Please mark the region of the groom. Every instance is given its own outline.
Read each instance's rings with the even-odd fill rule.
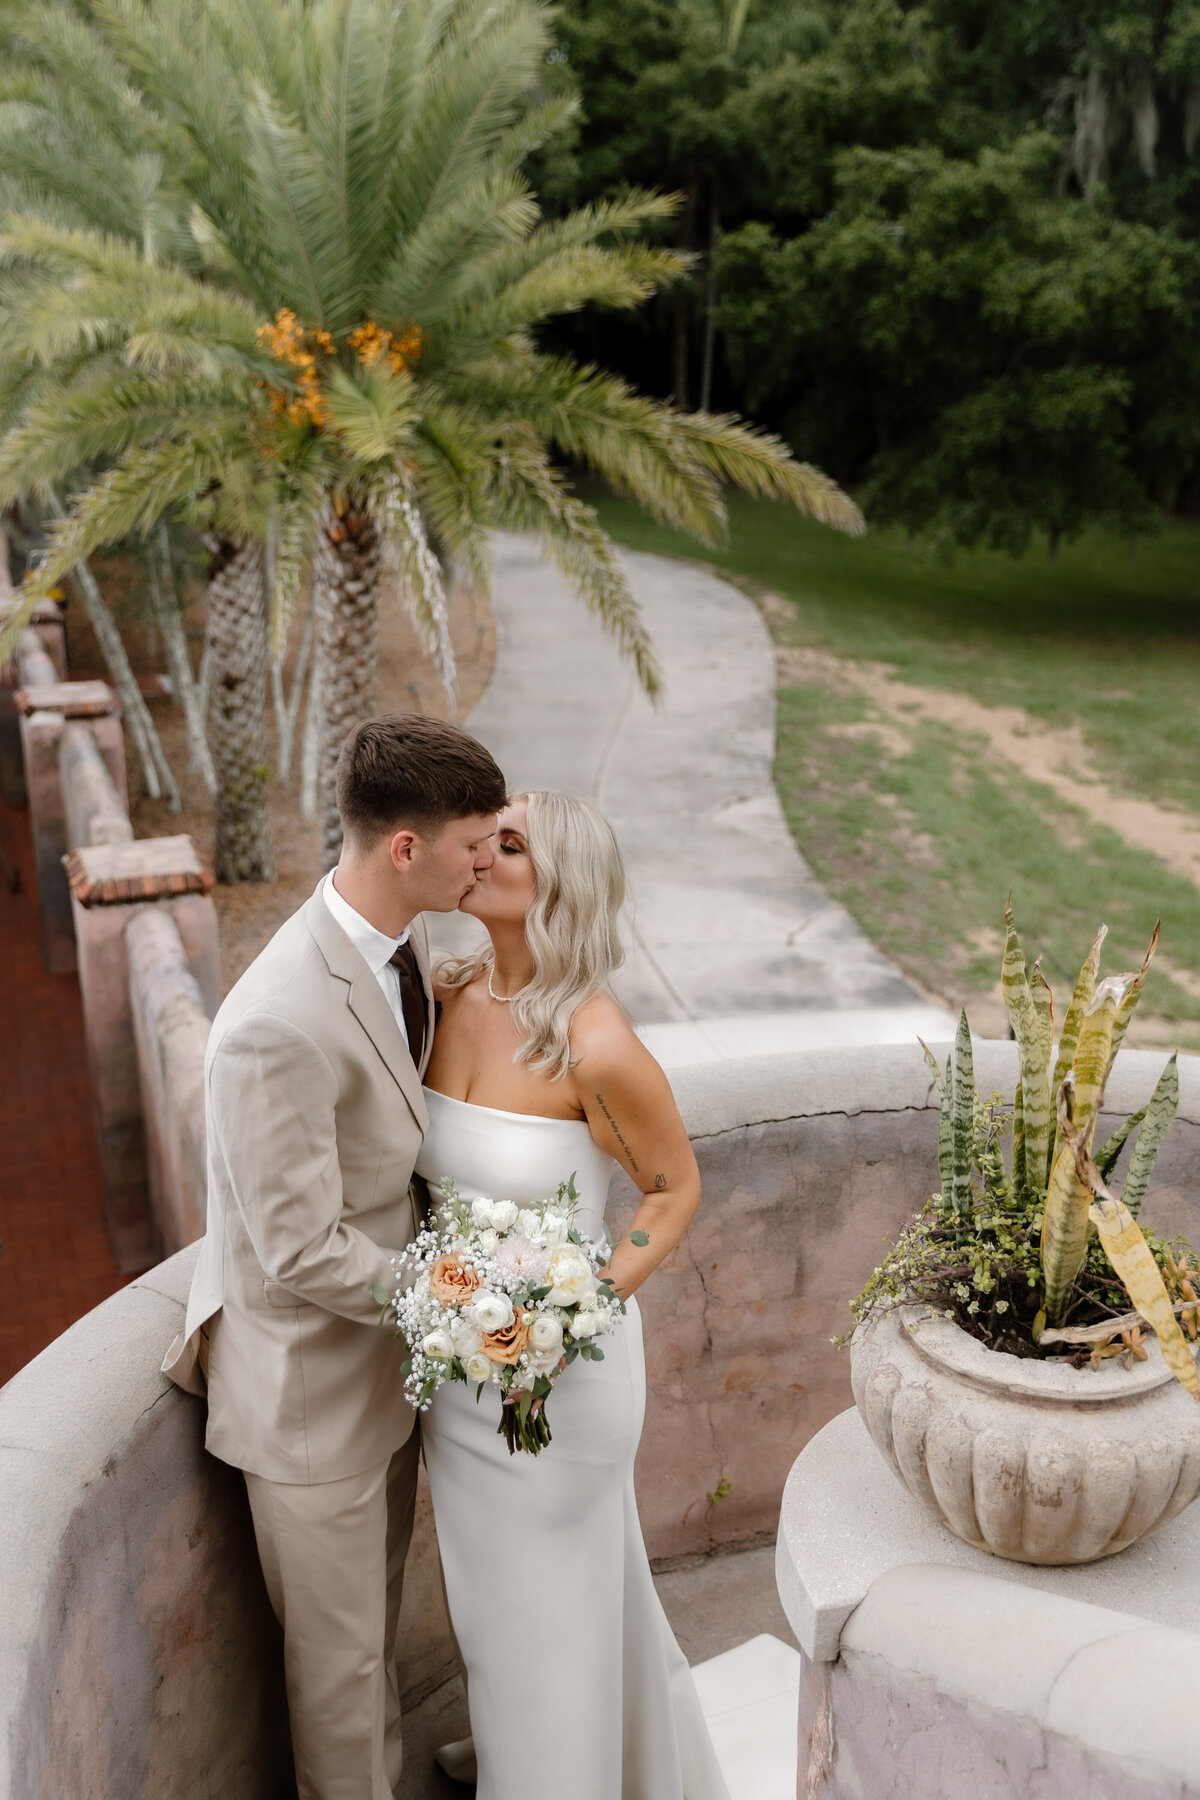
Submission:
[[[338,799],[344,834],[341,860],[238,980],[214,1019],[207,1050],[208,1213],[184,1328],[162,1366],[181,1387],[208,1395],[207,1449],[245,1473],[259,1553],[272,1606],[283,1628],[287,1690],[299,1800],[389,1800],[402,1768],[395,1656],[403,1567],[412,1529],[418,1449],[414,1414],[403,1398],[398,1346],[379,1330],[374,1285],[395,1286],[390,1262],[419,1229],[411,1176],[427,1122],[421,1084],[433,1028],[428,946],[420,912],[453,910],[493,858],[491,837],[506,795],[503,775],[484,747],[456,727],[415,714],[365,721],[348,738],[337,765]]]

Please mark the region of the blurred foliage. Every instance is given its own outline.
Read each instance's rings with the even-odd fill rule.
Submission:
[[[629,324],[584,316],[558,328],[574,349],[620,367],[650,388],[693,403],[702,391],[706,315],[711,307],[717,343],[711,402],[753,412],[844,482],[862,482],[870,515],[931,534],[944,546],[984,543],[1019,552],[1042,530],[1053,548],[1092,521],[1140,535],[1164,512],[1194,506],[1200,481],[1200,6],[1193,0],[1157,0],[1133,10],[1123,1],[933,0],[916,7],[885,0],[751,0],[731,37],[729,5],[716,0],[572,0],[561,12],[547,83],[579,91],[581,115],[541,156],[535,175],[546,204],[560,208],[634,182],[678,189],[685,198],[671,240],[695,256],[694,275]]]

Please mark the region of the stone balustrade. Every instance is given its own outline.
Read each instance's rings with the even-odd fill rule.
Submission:
[[[71,851],[85,846],[132,842],[134,836],[125,798],[118,789],[109,763],[101,752],[93,726],[82,720],[68,720],[63,726],[59,743],[59,767],[66,819],[66,838]]]
[[[84,847],[67,860],[96,1132],[100,1148],[107,1227],[119,1268],[140,1270],[202,1230],[203,1200],[195,1192],[196,1168],[203,1169],[203,1116],[196,1103],[207,1027],[220,1002],[217,919],[210,893],[213,877],[201,866],[190,837],[180,836]],[[163,922],[150,936],[129,933],[147,911]]]
[[[795,1465],[779,1543],[780,1589],[808,1655],[801,1695],[805,1731],[800,1794],[823,1795],[962,1794],[969,1786],[890,1787],[855,1736],[857,1721],[883,1718],[893,1604],[854,1612],[892,1562],[880,1562],[868,1516],[890,1521],[907,1500],[869,1442],[879,1469],[863,1471],[836,1436],[850,1399],[848,1365],[829,1343],[889,1234],[936,1181],[936,1114],[921,1053],[916,1046],[800,1053],[680,1069],[671,1076],[704,1178],[705,1202],[684,1246],[643,1292],[650,1393],[637,1479],[648,1549],[658,1563],[754,1543],[775,1530],[787,1471]],[[0,1391],[0,1588],[7,1600],[0,1632],[0,1800],[72,1793],[120,1793],[123,1800],[204,1800],[216,1793],[275,1800],[286,1770],[276,1639],[255,1565],[242,1484],[202,1452],[203,1404],[166,1385],[157,1366],[180,1321],[195,1250],[190,1247],[89,1314]],[[406,1588],[401,1681],[410,1703],[434,1689],[454,1667],[427,1501],[423,1493]],[[1159,1230],[1196,1229],[1200,1166],[1200,1071],[1194,1058],[1181,1059],[1181,1119],[1167,1140],[1145,1210]],[[148,906],[127,929],[135,992],[144,973],[196,1007],[162,914]],[[1134,1107],[1152,1090],[1163,1056],[1130,1050],[1120,1056],[1113,1084],[1113,1108]],[[857,1668],[885,1684],[844,1705],[845,1754],[832,1787],[827,1733]],[[1013,1045],[976,1045],[980,1084],[1000,1087],[1016,1073]],[[801,1487],[826,1520],[846,1528],[825,1557],[814,1514],[795,1514]],[[907,1649],[894,1654],[918,1683],[936,1678]],[[833,1446],[814,1485],[803,1474],[826,1441]],[[149,1012],[145,1028],[163,1034],[171,1002]],[[630,1204],[618,1181],[613,1209]],[[1009,1631],[1016,1659],[1029,1648]],[[921,1563],[939,1560],[922,1539]],[[1107,1612],[1132,1612],[1119,1596]]]
[[[0,666],[0,795],[8,805],[23,805],[27,797],[15,695],[18,689],[66,679],[67,671],[65,626],[61,612],[52,600],[39,603],[21,634],[16,656]],[[0,631],[17,606],[12,596],[7,565],[7,547],[4,533],[0,531]]]
[[[176,919],[161,905],[137,907],[125,930],[129,991],[141,1095],[151,1209],[163,1251],[169,1255],[200,1238],[205,1228],[206,1187],[206,1145],[204,1079],[205,1050],[212,1014],[212,994],[206,999],[193,972]]]
[[[212,883],[188,837],[136,840],[129,816],[120,707],[106,682],[67,680],[62,625],[57,608],[45,602],[22,633],[0,699],[8,701],[20,751],[20,793],[29,803],[44,962],[51,973],[79,972],[108,1231],[119,1268],[136,1271],[192,1240],[204,1230],[203,1050],[209,1022],[220,1001],[216,914],[208,894]],[[0,757],[4,751],[4,706],[0,703]],[[142,927],[137,922],[150,911],[159,922]]]
[[[129,840],[133,836],[128,820],[124,745],[116,696],[104,681],[45,681],[45,657],[34,654],[28,660],[37,679],[15,692],[33,845],[44,963],[50,973],[68,973],[78,968],[69,889],[63,863],[68,854],[88,846],[92,824],[98,825],[106,842]]]

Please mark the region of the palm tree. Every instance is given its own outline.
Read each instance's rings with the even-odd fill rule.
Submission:
[[[534,531],[587,603],[613,630],[651,692],[660,681],[655,656],[611,543],[562,475],[556,455],[583,463],[661,518],[711,543],[724,531],[723,482],[789,500],[844,530],[862,529],[855,506],[819,473],[795,462],[783,445],[730,418],[685,414],[637,395],[613,376],[540,353],[534,334],[545,319],[589,304],[632,308],[686,267],[679,255],[639,241],[640,231],[673,210],[671,199],[640,192],[543,223],[520,164],[567,108],[536,103],[536,82],[550,42],[547,11],[534,0],[96,0],[98,26],[128,79],[188,146],[177,175],[191,202],[191,230],[206,254],[203,270],[132,256],[125,243],[27,218],[8,221],[8,252],[29,270],[20,326],[38,355],[48,334],[68,360],[100,332],[121,339],[119,357],[88,361],[50,397],[38,397],[0,447],[0,494],[102,450],[112,467],[78,498],[37,578],[43,586],[84,547],[153,522],[167,507],[213,508],[232,540],[271,542],[278,630],[309,567],[319,585],[325,728],[321,757],[323,858],[336,859],[339,831],[332,787],[333,760],[349,722],[371,709],[382,577],[395,576],[452,681],[439,551],[486,582],[489,532],[502,527]]]
[[[9,0],[0,17],[0,173],[4,211],[101,234],[147,265],[166,261],[201,275],[206,254],[189,227],[190,200],[170,171],[181,162],[183,143],[145,102],[90,21],[71,6],[27,6]],[[150,588],[178,699],[184,712],[191,757],[216,803],[215,864],[220,880],[267,879],[273,872],[265,783],[262,561],[260,547],[213,534],[213,507],[199,510],[211,555],[206,612],[211,704],[205,709],[192,674],[171,573],[165,517],[149,547]],[[115,380],[129,373],[128,335],[121,318],[97,319],[91,336],[69,322],[65,339],[56,330],[55,268],[28,264],[14,252],[9,261],[0,338],[0,429],[56,404],[64,384],[76,400],[85,373],[93,383],[104,366]],[[153,727],[86,562],[71,571],[109,655],[125,715],[150,775],[168,776]],[[112,453],[104,430],[93,427],[79,442],[79,464],[60,445],[51,462],[59,483],[85,485]],[[36,483],[52,512],[62,515],[52,475]],[[36,469],[11,492],[28,493]]]

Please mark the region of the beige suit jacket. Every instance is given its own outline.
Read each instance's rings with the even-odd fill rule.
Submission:
[[[208,1153],[207,1223],[182,1333],[168,1351],[163,1370],[188,1391],[204,1393],[200,1344],[207,1337],[208,1449],[223,1461],[272,1480],[315,1484],[359,1473],[389,1458],[413,1429],[415,1415],[404,1399],[400,1346],[380,1329],[373,1285],[395,1286],[390,1259],[410,1242],[419,1226],[411,1176],[427,1122],[419,1072],[374,975],[333,918],[319,890],[283,926],[231,990],[213,1022],[205,1058]],[[411,939],[430,1007],[423,1068],[434,1030],[428,945],[422,922],[415,922]]]

